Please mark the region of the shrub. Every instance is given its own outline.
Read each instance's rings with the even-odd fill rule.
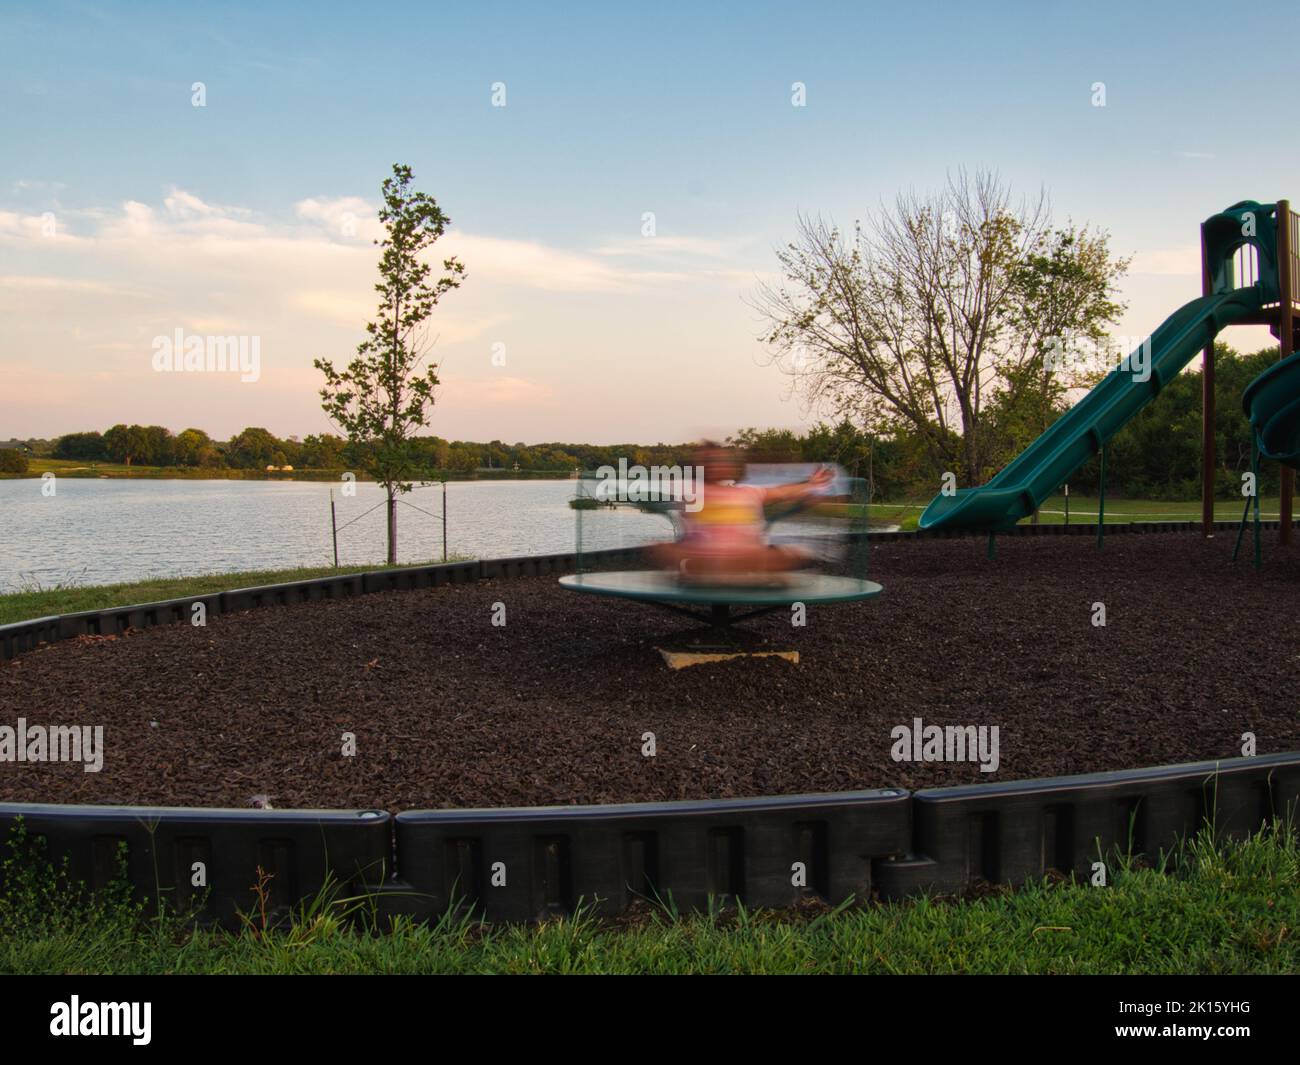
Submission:
[[[0,473],[26,474],[29,467],[28,457],[21,451],[14,448],[0,448]]]

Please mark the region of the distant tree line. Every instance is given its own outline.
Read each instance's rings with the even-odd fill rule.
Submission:
[[[118,424],[103,432],[89,431],[66,434],[55,440],[49,454],[53,458],[94,462],[102,461],[135,466],[190,467],[221,469],[262,469],[269,465],[308,468],[338,468],[344,465],[341,439],[325,434],[318,436],[279,438],[264,428],[249,427],[224,442],[214,440],[204,430],[189,428],[175,435],[167,427]]]
[[[279,438],[264,428],[249,427],[224,442],[191,428],[174,435],[165,427],[118,424],[103,432],[76,432],[50,440],[9,441],[0,451],[0,473],[20,473],[29,454],[71,460],[149,466],[260,470],[268,466],[337,471],[359,468],[345,439],[331,434]],[[945,471],[926,437],[901,430],[881,436],[867,432],[844,419],[837,424],[821,423],[804,432],[781,429],[743,428],[727,441],[746,450],[752,462],[834,462],[869,482],[876,500],[926,499],[934,495]],[[1106,490],[1115,496],[1169,500],[1199,499],[1201,478],[1201,376],[1198,369],[1180,374],[1110,442]],[[469,442],[430,436],[410,440],[419,476],[434,479],[444,474],[474,476],[486,471],[557,474],[626,462],[646,466],[691,463],[693,444],[613,444]],[[1222,344],[1216,346],[1216,492],[1222,499],[1239,497],[1242,475],[1250,466],[1250,428],[1241,406],[1241,395],[1250,381],[1278,359],[1274,347],[1243,355]],[[986,481],[1026,447],[1038,430],[1028,433],[1016,408],[994,402],[989,406],[983,430],[990,460],[979,480]],[[1071,476],[1071,492],[1094,495],[1099,484],[1096,458]],[[1278,491],[1277,464],[1266,462],[1261,465],[1261,491],[1266,494]],[[1062,414],[1080,395],[1060,395],[1053,404],[1051,419]]]
[[[69,460],[143,466],[259,470],[272,466],[309,470],[345,470],[360,466],[352,445],[342,437],[328,433],[280,438],[263,427],[249,427],[225,441],[215,440],[203,430],[190,428],[174,434],[167,427],[118,424],[105,431],[74,432],[51,440],[12,441],[34,455]],[[409,441],[414,469],[423,476],[447,471],[466,475],[488,470],[568,473],[576,468],[589,469],[605,464],[616,465],[619,459],[647,464],[686,462],[693,451],[690,444],[656,445],[625,444],[602,446],[553,442],[536,444],[448,440],[437,436],[426,436]]]

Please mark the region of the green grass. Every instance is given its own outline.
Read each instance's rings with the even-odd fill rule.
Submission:
[[[1158,521],[1201,520],[1201,505],[1199,501],[1161,501],[1108,497],[1105,504],[1105,524],[1124,524],[1137,521]],[[930,502],[930,499],[873,504],[869,510],[872,523],[898,524],[902,530],[915,531],[920,514]],[[1070,499],[1070,524],[1097,524],[1098,498],[1072,495]],[[1054,496],[1045,501],[1039,513],[1039,524],[1064,524],[1065,496]],[[1239,521],[1245,500],[1215,501],[1215,519],[1219,521]],[[1276,520],[1279,515],[1279,497],[1260,497],[1261,520]]]
[[[1300,970],[1300,857],[1294,833],[1276,829],[1239,843],[1215,845],[1204,837],[1187,846],[1170,873],[1115,859],[1109,887],[1047,881],[982,897],[947,901],[930,899],[812,913],[731,911],[681,917],[661,908],[615,923],[582,916],[526,927],[489,928],[465,919],[446,919],[432,927],[401,920],[383,934],[360,931],[347,919],[359,910],[358,902],[315,900],[291,930],[266,930],[254,915],[240,933],[187,930],[178,920],[153,917],[118,884],[91,903],[52,869],[37,862],[8,866],[0,906],[0,972],[21,974],[300,973],[1037,973],[1270,974]]]
[[[34,584],[0,596],[0,625],[45,616],[129,605],[219,592],[236,588],[379,570],[389,568],[378,563],[369,565],[308,567],[207,574],[186,577],[160,578],[120,584],[89,586],[70,584],[44,588]],[[465,557],[457,556],[448,561],[466,561]],[[416,564],[408,563],[399,568],[408,568]]]
[[[218,468],[206,467],[129,465],[104,461],[65,460],[43,457],[29,457],[28,471],[25,475],[5,474],[9,478],[23,477],[36,478],[49,471],[62,478],[108,478],[204,480],[225,479],[338,481],[343,470],[301,469],[290,472],[268,472],[264,470]]]

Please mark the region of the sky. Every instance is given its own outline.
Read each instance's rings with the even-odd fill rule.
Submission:
[[[4,3],[0,28],[0,438],[54,435],[126,422],[202,428],[221,440],[251,424],[285,437],[327,431],[313,357],[348,361],[374,312],[378,189],[394,163],[407,163],[453,221],[436,251],[462,259],[467,279],[439,305],[432,330],[442,383],[429,431],[451,439],[604,443],[678,441],[754,426],[803,427],[815,420],[767,358],[751,299],[803,211],[850,224],[906,190],[933,190],[956,168],[993,168],[1020,193],[1049,192],[1055,218],[1105,227],[1116,253],[1135,256],[1120,293],[1129,305],[1115,332],[1141,337],[1199,290],[1198,223],[1238,200],[1300,197],[1300,139],[1277,132],[1290,113],[1294,74],[1271,49],[1272,30],[1294,23],[1291,4],[1256,2],[1247,24],[1225,22],[1222,5],[1191,3],[958,3],[352,4]],[[257,338],[259,375],[157,372],[153,342],[178,331]],[[1225,340],[1249,350],[1270,341],[1262,329],[1226,333]],[[793,83],[805,85],[806,106],[792,106]],[[1105,83],[1105,107],[1094,106],[1094,83]]]

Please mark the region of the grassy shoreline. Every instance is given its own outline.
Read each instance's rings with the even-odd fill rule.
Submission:
[[[221,467],[151,466],[30,457],[27,473],[0,472],[0,480],[40,479],[47,472],[60,477],[84,479],[205,480],[308,481],[315,482],[340,482],[346,470],[342,468],[330,469],[299,468],[292,471],[272,471]],[[569,470],[522,470],[484,469],[471,472],[447,470],[426,470],[423,477],[414,478],[417,483],[431,483],[439,481],[512,480],[565,480],[570,478]],[[357,472],[357,481],[373,484],[372,478]]]
[[[139,581],[102,585],[71,585],[48,588],[32,587],[0,594],[0,625],[54,615],[124,606],[214,593],[238,588],[389,569],[400,569],[441,563],[441,559],[422,563],[405,563],[392,567],[379,563],[361,565],[305,567],[213,573],[179,577],[160,577]],[[464,556],[455,556],[448,562],[468,561]]]

